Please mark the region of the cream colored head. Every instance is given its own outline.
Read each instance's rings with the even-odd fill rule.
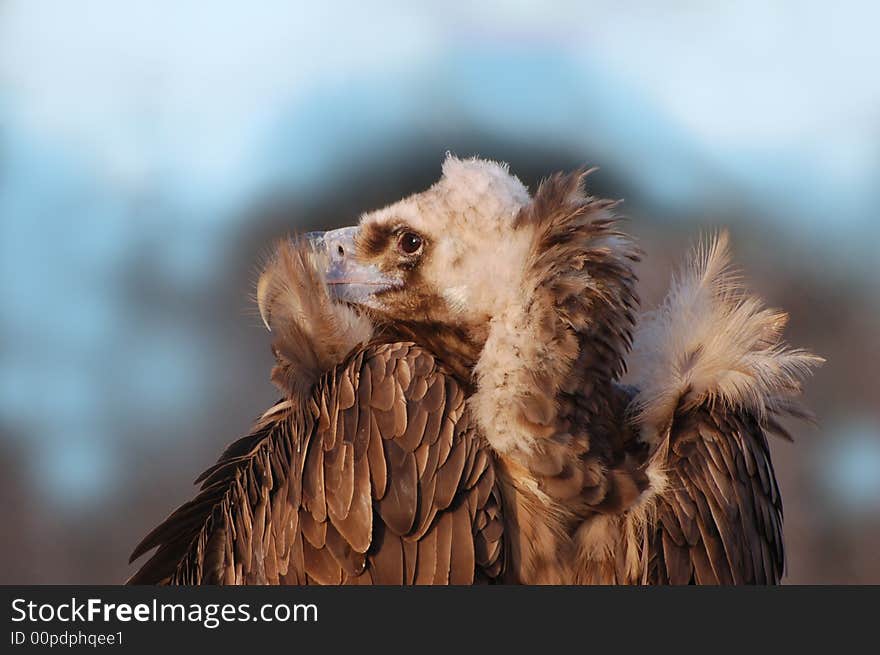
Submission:
[[[344,239],[334,241],[334,233],[326,233],[328,255],[349,261],[340,267],[337,281],[330,275],[328,282],[339,287],[351,285],[338,295],[343,299],[368,307],[373,314],[390,319],[467,326],[484,323],[518,295],[527,257],[533,241],[533,231],[530,226],[515,227],[515,219],[521,208],[529,202],[529,194],[524,185],[501,164],[479,159],[459,159],[448,155],[440,180],[427,190],[413,195],[382,209],[363,214],[356,230],[336,232]]]

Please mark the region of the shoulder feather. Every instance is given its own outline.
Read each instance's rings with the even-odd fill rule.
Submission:
[[[784,312],[764,307],[760,299],[746,292],[736,271],[731,267],[727,232],[722,233],[694,248],[684,268],[674,277],[668,296],[658,309],[644,317],[636,331],[630,368],[634,383],[639,389],[633,405],[647,439],[663,431],[677,411],[705,404],[752,412],[761,420],[773,413],[792,410],[791,399],[800,392],[801,382],[823,359],[803,350],[789,347],[781,336],[788,317]]]

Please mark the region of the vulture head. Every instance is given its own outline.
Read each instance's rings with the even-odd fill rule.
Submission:
[[[594,385],[619,376],[631,334],[636,303],[631,265],[638,253],[626,236],[616,230],[611,210],[615,203],[586,196],[583,189],[584,171],[550,177],[532,195],[505,165],[479,159],[464,160],[448,156],[440,180],[427,190],[361,216],[358,225],[284,241],[260,278],[257,295],[261,315],[268,328],[276,334],[276,383],[289,389],[309,380],[304,371],[325,372],[360,343],[373,340],[410,340],[426,347],[472,390],[474,410],[496,429],[486,431],[491,443],[500,450],[529,449],[538,435],[559,432],[560,394],[581,388],[587,376]]]
[[[317,244],[326,251],[328,265],[325,278],[333,296],[340,300],[365,307],[378,322],[398,322],[459,328],[478,332],[512,300],[532,243],[532,232],[514,224],[519,209],[529,201],[528,192],[519,180],[497,164],[476,160],[462,161],[450,158],[446,161],[440,181],[427,191],[402,200],[388,207],[363,215],[359,225],[318,235]]]

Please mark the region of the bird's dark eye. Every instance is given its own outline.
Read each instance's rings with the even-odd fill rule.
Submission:
[[[420,251],[423,244],[423,240],[419,235],[412,232],[403,232],[398,238],[397,247],[400,252],[406,255],[413,255]]]

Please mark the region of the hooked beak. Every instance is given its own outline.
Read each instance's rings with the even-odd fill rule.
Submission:
[[[375,296],[381,292],[403,285],[401,280],[383,273],[378,267],[372,264],[362,264],[356,260],[355,241],[359,228],[355,226],[324,232],[312,232],[304,234],[301,239],[308,242],[315,256],[313,260],[321,270],[331,297],[336,301],[375,308]],[[264,323],[270,331],[267,304],[270,280],[265,273],[258,282],[257,295],[258,306]]]

